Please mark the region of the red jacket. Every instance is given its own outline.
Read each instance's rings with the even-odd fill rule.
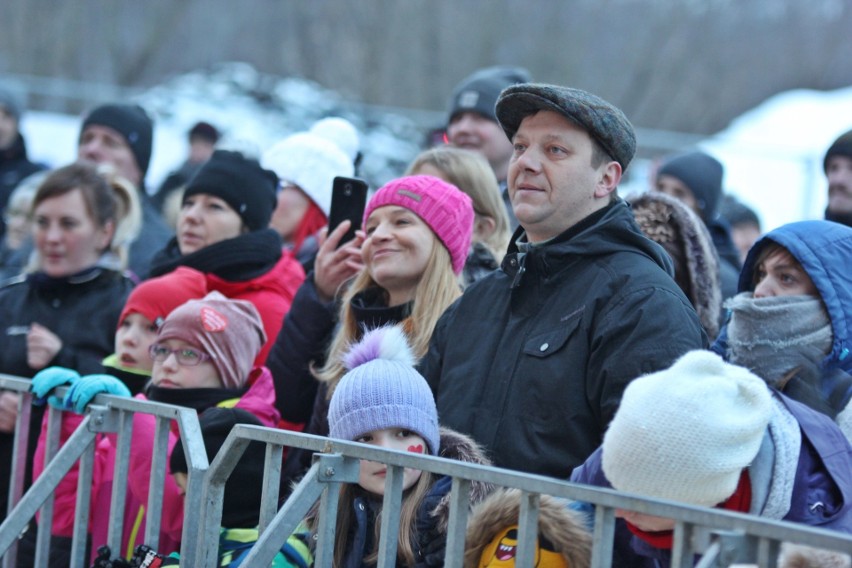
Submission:
[[[260,314],[268,338],[255,360],[255,365],[264,365],[268,354],[282,326],[284,317],[289,310],[296,292],[304,280],[305,275],[300,263],[288,252],[284,252],[279,260],[272,269],[253,279],[245,281],[229,281],[210,273],[206,274],[209,290],[217,290],[230,299],[240,299],[252,302]]]

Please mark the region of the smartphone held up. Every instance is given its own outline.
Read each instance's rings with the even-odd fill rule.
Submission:
[[[340,241],[340,245],[350,241],[355,237],[356,230],[360,229],[366,203],[368,186],[365,181],[357,178],[343,177],[339,176],[334,178],[332,189],[332,198],[329,216],[329,233],[345,220],[350,220],[350,227]]]

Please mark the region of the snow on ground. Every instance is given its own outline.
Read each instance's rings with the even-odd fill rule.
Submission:
[[[425,136],[424,128],[401,114],[389,113],[341,99],[339,95],[310,82],[293,78],[280,79],[262,75],[246,64],[224,64],[208,72],[189,73],[147,91],[136,100],[156,118],[154,148],[148,176],[148,188],[156,188],[165,175],[181,162],[186,153],[185,133],[196,120],[207,120],[226,132],[221,145],[256,155],[287,134],[307,129],[313,122],[325,116],[342,116],[353,122],[362,134],[362,174],[374,187],[402,173],[408,161],[416,155]],[[733,121],[727,129],[706,139],[699,147],[721,160],[726,168],[725,189],[758,211],[766,230],[787,222],[821,217],[828,196],[821,162],[826,149],[837,136],[852,127],[852,87],[830,92],[796,90],[776,95]],[[32,111],[24,115],[21,126],[32,158],[55,167],[74,160],[80,117]],[[631,182],[623,188],[624,195],[644,189],[650,164],[637,161],[632,167]]]

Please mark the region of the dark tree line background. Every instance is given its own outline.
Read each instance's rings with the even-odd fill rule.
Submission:
[[[226,61],[246,61],[266,74],[302,76],[364,103],[404,108],[442,110],[452,86],[475,68],[495,64],[522,65],[538,80],[588,89],[619,105],[637,126],[708,135],[725,127],[732,118],[778,92],[794,88],[833,89],[852,85],[852,66],[846,62],[852,50],[852,3],[845,0],[142,0],[3,0],[0,10],[0,73],[69,79],[139,88],[152,86],[172,76]]]

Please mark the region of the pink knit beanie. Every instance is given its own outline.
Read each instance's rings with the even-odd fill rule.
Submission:
[[[363,226],[374,209],[391,205],[403,207],[411,210],[427,224],[438,237],[450,253],[454,274],[460,274],[463,268],[469,251],[472,236],[474,216],[471,198],[453,185],[433,176],[417,175],[398,178],[387,183],[374,194],[367,205],[363,219]]]
[[[201,299],[191,300],[176,308],[168,315],[159,331],[157,339],[160,343],[168,339],[179,339],[199,348],[209,355],[225,388],[239,388],[244,386],[253,366],[254,360],[267,338],[258,311],[251,302],[227,298],[214,290]]]

